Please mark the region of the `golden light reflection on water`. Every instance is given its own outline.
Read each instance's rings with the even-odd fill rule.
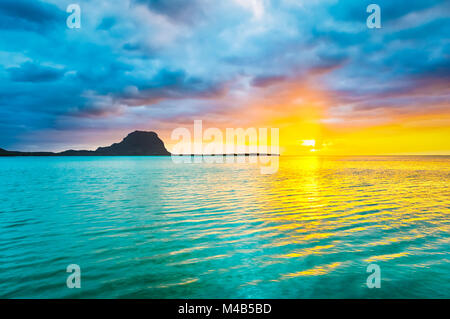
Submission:
[[[271,256],[272,259],[294,259],[303,260],[307,257],[315,256],[336,255],[336,261],[327,265],[322,265],[280,275],[283,279],[301,276],[313,276],[327,274],[352,259],[347,256],[338,258],[346,253],[359,253],[370,256],[358,259],[362,264],[380,261],[389,261],[400,258],[406,258],[412,254],[407,244],[416,242],[429,234],[428,224],[433,224],[433,232],[449,233],[448,213],[449,201],[447,186],[450,166],[447,158],[398,158],[392,157],[360,158],[328,157],[311,156],[309,157],[285,157],[281,160],[279,173],[270,178],[270,183],[265,184],[264,210],[259,216],[268,224],[277,226],[266,227],[263,231],[270,232],[272,240],[261,245],[265,249],[282,248],[286,253]],[[425,254],[437,254],[433,251],[434,246],[430,244],[419,249],[431,250]],[[393,253],[386,253],[378,248],[386,246]],[[265,260],[267,265],[279,262]]]
[[[38,296],[98,297],[205,298],[232,298],[373,297],[374,292],[365,287],[366,268],[369,263],[377,263],[382,267],[385,280],[376,297],[442,297],[443,292],[448,291],[449,255],[449,197],[450,157],[295,157],[281,156],[278,173],[271,175],[261,174],[257,164],[245,163],[176,165],[164,158],[124,158],[86,159],[59,158],[38,162],[28,159],[3,161],[0,171],[5,177],[0,188],[8,197],[2,203],[0,224],[3,243],[0,253],[9,257],[2,266],[9,286],[0,283],[4,295],[10,297],[25,297],[20,281],[15,283],[17,267],[29,270],[27,278]],[[54,287],[41,278],[50,277],[64,267],[53,262],[67,253],[65,245],[57,246],[61,242],[72,242],[71,252],[94,278],[80,296]],[[53,185],[45,190],[45,196],[56,200],[42,201],[42,192],[28,190],[27,197],[17,190],[17,185]],[[23,258],[25,253],[42,264],[46,271],[37,274],[33,263],[27,264]],[[31,246],[15,239],[25,235],[29,241],[39,240]]]
[[[313,268],[302,271],[287,274],[282,276],[282,280],[290,277],[311,276],[315,276],[328,274],[330,272],[335,268],[339,267],[341,264],[340,262],[336,262],[331,264],[322,266],[318,266]]]

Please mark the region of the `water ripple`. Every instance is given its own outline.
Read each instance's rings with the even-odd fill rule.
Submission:
[[[218,164],[174,165],[169,158],[104,157],[100,158],[0,158],[0,297],[11,298],[187,298],[386,298],[449,297],[449,197],[450,157],[281,157],[279,171],[273,175],[261,175],[257,165],[242,163],[222,165]],[[383,287],[375,292],[365,286],[366,268],[372,262],[382,267]],[[79,264],[82,270],[82,290],[65,288],[67,264]]]

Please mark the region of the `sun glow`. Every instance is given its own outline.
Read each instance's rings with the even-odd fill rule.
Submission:
[[[308,146],[315,147],[316,143],[316,141],[314,140],[302,140],[302,144],[300,145],[304,146]]]

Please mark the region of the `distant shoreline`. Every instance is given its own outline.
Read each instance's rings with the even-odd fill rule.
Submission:
[[[172,154],[165,148],[164,143],[155,132],[139,131],[134,131],[126,136],[121,142],[113,144],[107,147],[98,147],[95,151],[83,150],[68,150],[56,153],[54,152],[31,152],[9,151],[0,148],[0,157],[10,157],[37,156],[41,157],[45,156],[49,157],[62,156],[173,156],[215,156],[219,157],[228,156],[280,156],[279,154],[257,153],[245,153],[201,154]]]
[[[146,155],[112,155],[100,154],[78,155],[76,154],[72,155],[59,153],[35,152],[24,152],[6,151],[8,154],[0,153],[0,157],[107,157],[130,156],[136,157],[151,156],[156,156],[160,157],[167,156],[173,156],[184,157],[182,156],[191,157],[199,156],[208,157],[218,157],[222,156],[223,157],[227,156],[231,157],[243,156],[249,157],[250,156],[280,156],[280,154],[247,153],[243,154],[182,154],[174,154],[164,155],[160,154]]]

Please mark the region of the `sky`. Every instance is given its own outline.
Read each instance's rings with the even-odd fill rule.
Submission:
[[[232,128],[279,128],[281,154],[367,155],[390,154],[450,154],[450,2],[445,0],[360,0],[221,0],[80,0],[76,2],[59,0],[1,0],[0,6],[0,147],[9,150],[36,151],[60,151],[68,149],[92,149],[117,142],[134,130],[156,131],[170,149],[176,141],[171,141],[171,131],[179,127],[192,127],[194,120],[203,120],[203,127]],[[81,29],[71,29],[66,25],[67,5],[77,2],[81,9]],[[366,7],[373,2],[381,7],[381,28],[368,29]]]

